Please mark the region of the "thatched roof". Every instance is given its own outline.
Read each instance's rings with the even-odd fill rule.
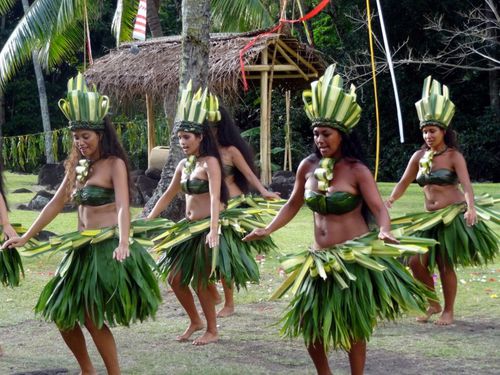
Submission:
[[[89,82],[95,84],[101,92],[113,98],[114,103],[124,105],[144,98],[145,94],[150,95],[156,103],[174,102],[178,91],[180,61],[181,63],[181,36],[171,36],[148,40],[144,42],[124,43],[117,49],[111,50],[109,54],[96,60],[85,74]],[[299,75],[297,70],[274,72],[276,80],[273,86],[279,85],[279,81],[285,82],[294,88],[300,88],[305,84],[304,75],[312,80],[323,73],[326,64],[319,52],[301,43],[296,39],[287,35],[269,34],[258,38],[245,55],[245,64],[249,67],[260,64],[259,54],[269,45],[269,63],[271,62],[275,45],[278,37],[282,48],[278,47],[278,51],[285,51],[287,45],[295,53],[289,53],[289,60],[281,53],[277,53],[276,63],[286,64],[291,67],[295,63],[302,68]],[[261,31],[241,34],[211,34],[211,40],[209,62],[209,88],[226,100],[240,96],[243,91],[241,77],[239,53]],[[283,80],[277,80],[286,74],[290,77],[292,72],[296,76]],[[255,79],[259,73],[255,71],[246,73]]]

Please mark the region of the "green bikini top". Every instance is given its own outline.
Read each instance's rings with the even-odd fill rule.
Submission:
[[[115,196],[114,189],[100,187],[100,186],[91,185],[87,185],[80,188],[76,189],[73,195],[73,199],[78,205],[97,206],[103,205],[115,202]]]
[[[187,194],[192,195],[207,193],[209,192],[209,184],[208,180],[206,180],[195,178],[189,179],[191,178],[187,178],[181,181],[181,191]]]
[[[341,215],[349,212],[355,209],[359,205],[362,200],[361,196],[345,192],[334,192],[328,195],[321,194],[310,190],[305,190],[304,199],[307,206],[313,211],[323,215],[330,214]]]
[[[224,164],[223,166],[223,170],[226,177],[234,175],[236,171],[236,167],[233,165]]]
[[[448,169],[439,169],[432,171],[428,174],[421,173],[419,172],[417,176],[416,181],[420,186],[433,185],[456,185],[458,182],[458,177],[455,172]]]

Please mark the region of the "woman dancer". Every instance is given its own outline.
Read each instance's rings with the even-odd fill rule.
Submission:
[[[225,175],[225,182],[231,198],[240,196],[244,194],[248,194],[250,185],[259,192],[263,198],[276,200],[280,199],[279,194],[267,190],[262,184],[256,175],[256,169],[253,160],[253,154],[251,149],[247,142],[243,139],[238,128],[234,123],[230,115],[226,109],[219,105],[218,98],[214,95],[210,94],[208,100],[210,104],[207,113],[207,120],[216,140],[220,154]],[[224,306],[217,314],[218,317],[227,317],[234,314],[234,287],[231,282],[221,279],[224,292]],[[213,283],[212,290],[217,301],[220,297]]]
[[[274,296],[279,297],[291,288],[294,296],[284,317],[282,333],[290,337],[303,335],[307,349],[319,374],[331,374],[327,354],[329,348],[342,348],[348,352],[352,374],[363,374],[366,355],[366,342],[370,337],[377,318],[392,320],[408,309],[425,309],[426,298],[429,294],[423,286],[417,283],[395,259],[387,255],[399,245],[387,246],[381,240],[393,243],[398,242],[390,230],[390,220],[370,171],[360,160],[358,143],[351,133],[352,128],[358,123],[361,111],[352,84],[350,92],[343,92],[341,76],[334,76],[334,69],[331,65],[320,80],[311,85],[314,90],[304,92],[303,96],[306,103],[306,112],[311,120],[315,146],[315,152],[300,163],[291,197],[271,223],[264,228],[255,230],[244,239],[251,240],[265,236],[284,226],[298,213],[304,202],[314,213],[314,243],[311,250],[294,256],[283,264],[292,274]],[[365,208],[371,211],[379,227],[378,232],[369,233],[368,223],[364,215]],[[305,100],[314,96],[313,103]]]
[[[184,90],[178,109],[174,130],[178,137],[180,145],[187,157],[178,164],[173,179],[148,216],[148,220],[157,217],[168,205],[178,192],[184,192],[186,196],[186,220],[181,223],[198,221],[209,217],[209,229],[189,241],[173,247],[163,254],[159,262],[160,270],[163,277],[167,277],[176,296],[189,316],[190,324],[183,334],[177,337],[180,342],[189,340],[193,333],[206,327],[197,311],[189,285],[192,280],[207,322],[205,334],[193,341],[193,345],[203,345],[218,341],[218,333],[216,319],[215,302],[210,293],[208,287],[211,272],[210,267],[211,250],[219,245],[219,214],[227,200],[227,190],[223,182],[220,158],[215,141],[205,121],[206,89],[202,96],[201,91],[192,96],[191,81]],[[189,108],[198,108],[198,116],[188,122]],[[176,235],[181,232],[171,228]]]
[[[107,116],[109,101],[107,97],[88,91],[83,75],[79,74],[69,81],[67,100],[61,99],[58,105],[68,119],[73,138],[72,151],[65,164],[66,173],[60,188],[29,229],[22,237],[11,238],[4,244],[4,248],[22,246],[57,216],[66,202],[72,199],[78,204],[78,228],[80,232],[61,236],[61,241],[69,245],[70,249],[66,253],[56,273],[43,290],[35,308],[36,312],[56,323],[65,342],[76,358],[83,374],[97,374],[88,353],[81,325],[87,328],[105,364],[108,374],[119,374],[120,370],[117,350],[114,338],[108,326],[116,324],[126,325],[135,320],[143,320],[155,314],[161,299],[157,282],[152,270],[155,265],[153,260],[142,246],[133,240],[129,242],[130,215],[129,210],[129,174],[126,155]]]
[[[495,235],[479,218],[476,210],[473,191],[464,157],[459,151],[455,133],[449,126],[455,111],[455,106],[449,98],[448,88],[429,76],[424,81],[424,85],[422,99],[416,103],[424,144],[421,149],[413,154],[403,175],[385,203],[390,208],[394,202],[402,196],[410,184],[415,180],[423,188],[426,210],[433,214],[424,215],[418,214],[406,216],[405,221],[414,223],[411,217],[418,218],[419,222],[406,232],[410,234],[416,232],[418,228],[426,228],[416,234],[426,237],[435,238],[440,243],[428,253],[422,256],[415,256],[410,259],[410,266],[415,277],[434,291],[432,271],[437,264],[443,289],[444,299],[444,310],[438,301],[430,301],[430,305],[425,315],[416,319],[421,322],[427,322],[432,315],[441,314],[435,323],[439,325],[450,325],[454,320],[454,303],[457,291],[457,280],[455,269],[457,265],[467,266],[484,264],[493,259],[498,250],[498,243]],[[445,224],[437,215],[445,216],[444,210],[452,211]],[[398,224],[400,220],[396,219],[393,223]],[[458,188],[459,182],[463,191]]]

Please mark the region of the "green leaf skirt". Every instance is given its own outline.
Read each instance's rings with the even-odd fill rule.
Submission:
[[[280,322],[282,323],[281,334],[287,337],[303,336],[306,346],[316,343],[322,343],[325,350],[336,349],[350,350],[352,343],[369,340],[378,320],[394,320],[409,311],[425,311],[428,299],[436,299],[435,294],[411,276],[408,270],[392,256],[373,256],[366,247],[353,257],[347,252],[351,246],[349,241],[340,248],[335,247],[319,251],[311,251],[293,256],[289,256],[285,263],[292,264],[295,270],[283,284],[274,296],[280,297],[287,291],[293,295],[290,303]]]
[[[90,243],[67,251],[54,276],[45,286],[35,307],[35,312],[42,315],[46,320],[55,322],[59,329],[64,330],[72,329],[78,324],[84,324],[87,315],[99,329],[106,322],[112,326],[117,324],[127,326],[132,322],[144,320],[155,315],[161,301],[161,296],[154,270],[156,266],[154,260],[142,246],[132,239],[130,246],[130,256],[122,262],[113,259],[113,252],[118,245],[119,240],[115,236],[97,243]]]
[[[372,334],[378,319],[394,320],[408,310],[426,311],[427,299],[433,295],[421,284],[417,282],[401,264],[391,257],[384,258],[378,257],[377,262],[388,268],[381,272],[366,268],[356,263],[344,263],[348,271],[356,277],[355,281],[348,281],[348,287],[343,289],[340,284],[330,277],[325,280],[319,277],[313,277],[309,274],[305,277],[297,293],[290,303],[289,308],[281,320],[283,324],[281,332],[284,336],[291,337],[303,336],[306,346],[316,342],[322,342],[326,350],[332,349],[341,349],[349,351],[352,343],[360,341],[368,341]]]
[[[15,287],[19,285],[22,276],[24,278],[24,271],[21,257],[17,249],[11,247],[10,249],[0,250],[0,283],[6,287]],[[25,234],[26,230],[21,224],[13,223],[11,225],[18,235]],[[5,241],[2,224],[0,227],[0,245]]]
[[[440,243],[429,250],[429,268],[432,269],[436,266],[436,260],[437,256],[442,257],[446,263],[455,267],[458,265],[463,266],[479,266],[484,265],[492,261],[499,252],[499,237],[488,226],[485,222],[480,221],[472,227],[467,226],[463,214],[459,214],[447,225],[442,222],[437,224],[430,229],[414,233],[418,236],[436,239]]]
[[[24,276],[24,271],[21,258],[18,251],[14,248],[9,248],[11,249],[0,250],[0,281],[3,286],[13,287],[18,286],[20,282],[21,276]]]
[[[245,288],[248,282],[258,283],[260,276],[258,265],[254,259],[255,253],[265,253],[277,247],[270,237],[257,241],[243,242],[242,238],[253,229],[257,227],[265,226],[260,210],[255,208],[231,208],[220,213],[220,242],[218,248],[209,249],[205,242],[209,229],[209,218],[192,222],[182,220],[168,229],[168,236],[154,248],[160,255],[157,263],[163,280],[170,274],[176,274],[180,272],[182,276],[182,283],[186,285],[190,283],[195,287],[213,282],[222,278],[233,282],[237,289]]]
[[[397,227],[406,234],[436,239],[439,243],[429,252],[429,268],[433,269],[436,265],[436,257],[440,256],[449,265],[454,267],[458,265],[464,266],[477,266],[484,265],[492,261],[499,252],[499,237],[486,223],[491,222],[500,225],[500,212],[496,211],[494,207],[500,200],[487,194],[475,197],[474,203],[479,221],[473,226],[469,227],[464,218],[466,207],[465,203],[457,203],[435,211],[411,213],[391,219],[393,226]]]

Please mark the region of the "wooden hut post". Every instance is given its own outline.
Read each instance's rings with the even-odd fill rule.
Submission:
[[[267,187],[270,183],[270,151],[268,145],[270,134],[269,128],[268,107],[268,70],[261,71],[261,79],[260,86],[261,90],[260,97],[261,103],[260,134],[260,156],[261,178],[261,182]],[[261,62],[262,66],[267,67],[268,63],[268,50],[267,47],[261,52]]]
[[[150,166],[151,150],[156,146],[155,141],[155,117],[154,110],[153,101],[150,95],[146,94],[146,98],[147,120],[147,130],[148,152],[148,167]]]

